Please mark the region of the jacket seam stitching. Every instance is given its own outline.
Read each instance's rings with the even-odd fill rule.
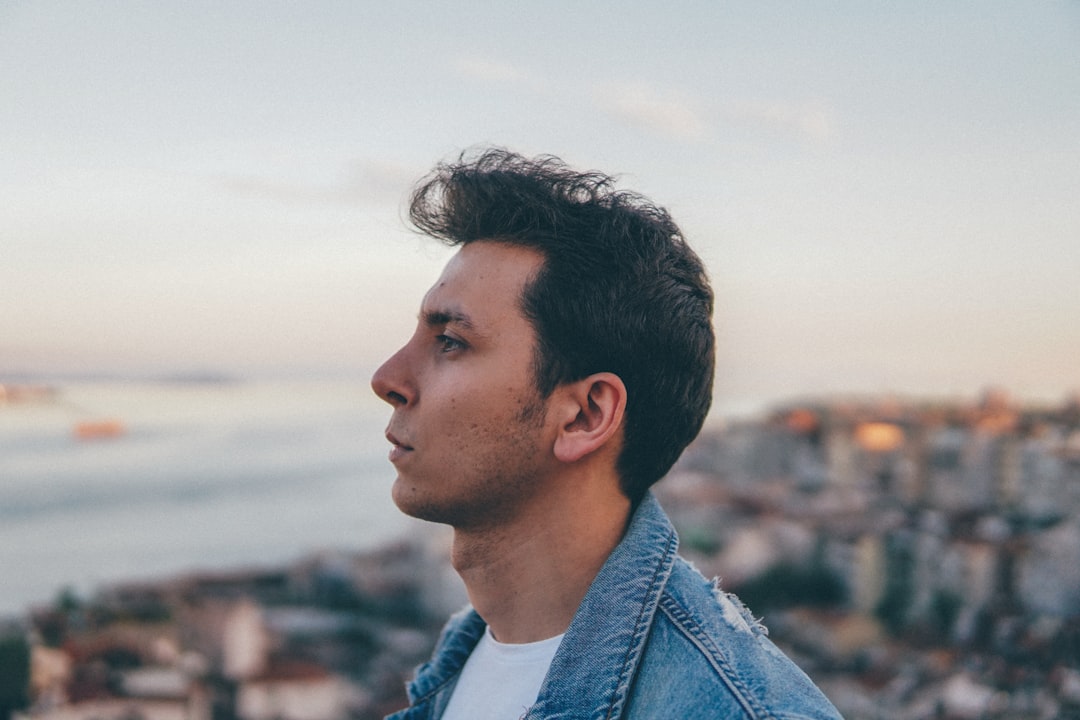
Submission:
[[[654,609],[657,604],[650,599],[660,592],[657,589],[659,575],[668,564],[668,560],[674,551],[675,539],[674,533],[669,533],[667,543],[661,560],[656,565],[646,593],[646,601],[641,604],[637,618],[635,619],[634,630],[629,643],[618,674],[619,682],[616,687],[616,695],[609,706],[606,720],[611,720],[614,716],[620,701],[618,694],[618,688],[627,685],[623,681],[643,630],[648,628],[648,624],[643,624],[643,618],[650,607]],[[620,699],[625,700],[625,695]]]
[[[775,717],[759,704],[749,689],[734,670],[722,652],[694,620],[690,614],[679,602],[669,595],[665,595],[660,602],[660,608],[678,630],[694,644],[729,688],[739,703],[751,717],[761,720],[775,719]]]
[[[460,673],[460,668],[459,670],[446,679],[435,686],[421,696],[417,697],[413,704],[417,705],[431,701],[457,678]]]

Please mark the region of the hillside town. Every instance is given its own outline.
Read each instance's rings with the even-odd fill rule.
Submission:
[[[730,423],[699,438],[655,491],[680,531],[682,553],[744,602],[850,720],[1003,718],[1020,719],[1080,718],[1080,396],[1051,407],[1020,407],[1000,391],[989,391],[974,402],[861,398],[791,403],[758,420]],[[326,720],[378,718],[405,705],[404,683],[416,665],[426,659],[445,617],[466,602],[463,589],[447,562],[449,535],[427,525],[421,535],[371,552],[320,553],[284,568],[243,569],[108,587],[89,599],[69,592],[0,626],[0,714],[23,720]]]

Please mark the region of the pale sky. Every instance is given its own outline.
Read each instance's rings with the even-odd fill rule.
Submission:
[[[437,162],[475,145],[498,144],[529,154],[554,153],[577,167],[605,170],[669,208],[709,266],[718,299],[717,403],[722,407],[831,392],[975,395],[992,384],[1023,398],[1057,400],[1080,387],[1080,2],[546,2],[542,3],[308,2],[0,2],[0,373],[35,370],[155,373],[209,369],[247,375],[317,372],[366,374],[410,334],[420,296],[437,275],[448,251],[405,230],[402,207],[411,183]]]

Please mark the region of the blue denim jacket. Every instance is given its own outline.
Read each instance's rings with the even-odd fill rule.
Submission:
[[[678,538],[666,515],[651,494],[640,503],[624,537],[595,578],[562,641],[535,702],[521,720],[548,719],[572,720],[647,719],[698,720],[727,718],[750,719],[840,718],[839,714],[802,671],[776,648],[738,600],[724,593],[676,554]],[[486,628],[484,622],[472,608],[451,617],[440,638],[431,661],[420,667],[408,690],[412,705],[387,720],[436,720],[442,716],[462,666]]]

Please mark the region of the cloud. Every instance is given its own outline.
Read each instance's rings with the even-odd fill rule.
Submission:
[[[229,192],[251,197],[257,197],[288,204],[322,203],[356,205],[379,205],[399,203],[417,178],[419,174],[413,169],[387,163],[357,160],[350,163],[345,167],[339,180],[325,184],[311,184],[297,183],[262,177],[232,175],[219,177],[217,182]]]
[[[707,133],[707,123],[693,101],[687,98],[661,92],[647,85],[623,85],[599,89],[596,101],[610,113],[632,124],[671,138],[694,141],[703,139]]]
[[[835,114],[832,109],[820,103],[795,103],[784,101],[764,101],[742,100],[728,103],[723,112],[729,121],[739,125],[756,127],[790,136],[812,144],[825,144],[834,137],[836,129]]]

